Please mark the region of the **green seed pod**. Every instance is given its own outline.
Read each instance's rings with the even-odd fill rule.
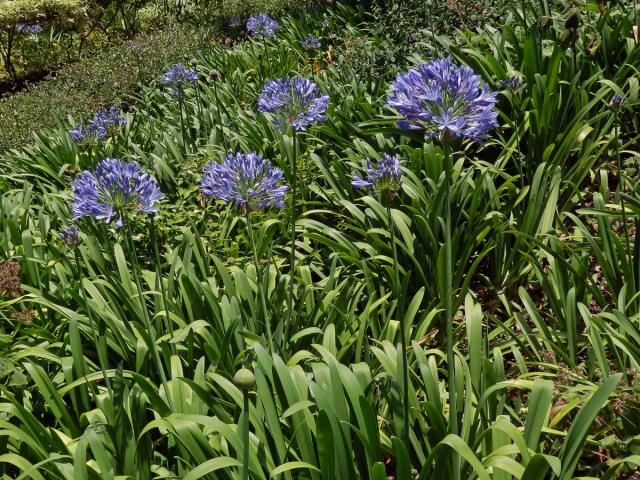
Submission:
[[[254,387],[255,383],[255,375],[249,370],[245,368],[242,368],[235,374],[234,379],[234,383],[240,390],[247,391]]]

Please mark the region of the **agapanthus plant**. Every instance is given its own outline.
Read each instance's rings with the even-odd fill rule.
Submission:
[[[94,132],[84,123],[82,123],[69,131],[69,135],[74,142],[80,144],[84,143],[94,138],[95,138]]]
[[[428,62],[397,76],[396,80],[391,85],[391,91],[387,96],[387,106],[395,110],[402,117],[398,121],[398,126],[403,129],[424,131],[426,136],[450,140],[462,137],[481,141],[497,126],[496,93],[490,92],[487,86],[473,70],[467,66],[454,64],[450,59],[441,59]]]
[[[187,85],[198,81],[199,77],[197,73],[194,70],[186,68],[184,64],[179,63],[172,66],[170,70],[165,73],[161,78],[161,82],[175,90],[174,94],[178,93]]]
[[[283,172],[272,164],[258,153],[245,153],[230,154],[222,163],[211,161],[206,165],[201,182],[201,187],[203,195],[233,203],[246,211],[271,207],[282,207],[288,188],[283,182]]]
[[[397,317],[400,325],[400,351],[407,352],[407,342],[406,327],[402,307],[400,287],[400,275],[395,237],[395,229],[391,209],[391,203],[402,183],[402,173],[400,167],[400,162],[397,156],[385,153],[380,161],[373,167],[370,159],[367,159],[367,174],[365,178],[354,176],[351,183],[354,188],[368,188],[381,195],[385,202],[387,217],[387,223],[390,234],[391,246],[393,257],[393,270],[394,274],[392,286],[394,295],[398,305]],[[403,375],[403,430],[402,435],[404,442],[408,441],[409,429],[409,405],[408,382],[408,368],[406,357],[403,356],[401,367]]]
[[[36,35],[43,31],[43,25],[36,23],[30,24],[19,24],[15,27],[20,33],[28,35]]]
[[[301,43],[304,49],[306,50],[310,50],[317,49],[321,48],[321,42],[318,38],[311,34],[309,34],[306,39],[302,40]]]
[[[240,207],[245,216],[251,245],[253,253],[257,287],[261,305],[265,331],[269,346],[273,351],[273,341],[268,310],[266,304],[265,295],[262,283],[261,265],[258,256],[258,250],[254,237],[251,214],[254,210],[272,207],[282,207],[288,188],[283,181],[283,174],[281,170],[273,165],[258,153],[253,152],[247,154],[241,153],[231,154],[221,163],[211,161],[206,165],[201,182],[201,189],[204,195],[210,197],[232,203]]]
[[[262,14],[250,17],[247,22],[247,30],[252,36],[273,37],[275,36],[275,32],[278,27],[278,22],[263,12]]]
[[[121,127],[127,124],[126,120],[121,115],[120,111],[115,107],[112,107],[98,111],[88,125],[83,123],[70,130],[69,134],[73,141],[80,144],[89,142],[96,139],[103,140],[110,136],[115,136]]]
[[[616,112],[621,110],[626,106],[627,100],[623,95],[619,94],[615,94],[611,99],[607,105],[607,107],[611,110]]]
[[[60,234],[60,238],[63,244],[69,247],[73,247],[77,246],[81,243],[81,239],[78,231],[76,225],[71,225],[63,230]]]
[[[362,178],[358,176],[354,176],[352,180],[352,186],[355,188],[370,188],[379,193],[384,193],[388,195],[393,195],[400,188],[402,181],[402,173],[400,169],[400,163],[397,156],[385,153],[382,159],[378,162],[376,167],[373,167],[370,159],[367,159],[368,168],[366,177]]]
[[[131,214],[140,213],[152,214],[158,211],[157,202],[164,198],[155,179],[141,169],[138,163],[132,162],[123,162],[116,158],[108,158],[101,161],[97,166],[94,172],[86,171],[81,172],[72,184],[74,200],[71,208],[74,220],[87,216],[108,223],[115,219],[118,227],[122,226],[125,219]]]
[[[96,113],[93,119],[90,123],[90,129],[94,132],[98,139],[102,140],[109,136],[113,136],[118,131],[120,127],[126,125],[126,120],[121,117],[119,110],[115,107],[101,110]]]
[[[288,77],[269,81],[263,89],[258,101],[258,109],[262,112],[272,113],[275,119],[274,124],[283,131],[290,124],[295,131],[303,131],[312,124],[327,121],[326,112],[329,102],[329,95],[323,95],[318,86],[309,79],[298,77],[292,78]]]
[[[505,79],[500,82],[500,88],[511,91],[516,91],[523,85],[523,81],[522,77],[516,75],[512,75]]]

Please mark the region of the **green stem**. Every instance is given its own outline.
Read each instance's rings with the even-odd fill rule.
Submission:
[[[518,165],[519,169],[520,177],[521,188],[524,189],[525,185],[525,181],[523,163],[523,157],[520,148],[520,141],[519,128],[520,130],[519,119],[520,115],[516,115],[515,123],[516,145],[516,149],[518,157]]]
[[[174,332],[172,323],[170,317],[169,305],[168,298],[162,275],[160,258],[158,246],[157,233],[155,222],[152,217],[151,222],[151,232],[156,272],[156,277],[159,283],[163,302],[163,309],[165,313],[166,327],[172,339],[174,338]],[[174,356],[176,353],[176,349],[174,344],[170,342],[170,348]]]
[[[292,193],[291,200],[291,220],[290,243],[290,269],[289,292],[287,300],[288,321],[286,325],[290,326],[294,323],[293,301],[295,277],[296,247],[296,233],[297,211],[296,205],[297,197],[297,138],[295,130],[293,132],[293,152],[291,164],[292,171],[291,180],[291,189]]]
[[[131,252],[132,269],[138,295],[143,314],[143,318],[150,340],[150,346],[156,365],[159,374],[168,400],[169,405],[172,411],[175,411],[172,395],[168,387],[166,376],[161,360],[156,343],[156,337],[155,332],[150,320],[149,314],[144,297],[140,277],[139,266],[131,229],[128,221],[125,221],[124,228],[128,248]]]
[[[451,198],[450,191],[452,187],[452,170],[453,168],[449,144],[445,140],[444,144],[445,182],[445,197],[446,207],[445,230],[446,277],[445,296],[445,315],[447,343],[447,354],[450,408],[449,417],[449,431],[454,434],[458,434],[457,407],[455,373],[454,338],[453,325],[453,291],[452,266],[451,213]]]
[[[631,265],[632,257],[628,228],[626,211],[624,198],[622,194],[624,187],[624,172],[622,168],[620,149],[620,143],[619,139],[620,133],[620,124],[617,112],[614,125],[614,131],[616,143],[616,157],[618,172],[617,194],[619,198],[620,202],[622,218],[622,225],[625,241],[626,251],[625,258],[625,262],[627,265]],[[634,281],[633,276],[628,280],[633,287]],[[635,294],[635,287],[633,291]]]
[[[409,401],[407,347],[407,341],[405,320],[401,298],[402,294],[400,286],[400,281],[399,268],[395,235],[395,229],[390,206],[391,200],[387,197],[387,218],[391,239],[393,260],[394,280],[393,290],[397,305],[397,318],[399,319],[402,355],[402,377],[403,405],[403,427],[402,438],[407,448],[409,448],[410,436]]]
[[[250,241],[253,254],[256,273],[256,280],[259,298],[260,298],[264,324],[267,336],[269,347],[272,352],[274,351],[274,347],[270,321],[265,296],[265,292],[262,283],[262,271],[260,267],[259,259],[253,231],[253,226],[251,220],[251,215],[248,211],[246,216]]]
[[[184,122],[183,113],[184,109],[183,102],[183,92],[181,87],[178,87],[178,99],[179,109],[180,121],[182,137],[183,148],[186,153],[189,153],[186,137],[186,128]]]
[[[263,47],[267,61],[268,68],[269,72],[269,78],[273,78],[272,68],[271,61],[269,53],[268,45],[267,44],[267,40],[265,36],[263,36]]]
[[[249,390],[243,390],[243,420],[242,424],[243,446],[242,475],[243,480],[249,480]]]
[[[226,153],[228,153],[228,149],[225,136],[223,130],[222,120],[220,110],[220,103],[217,90],[217,78],[213,84],[215,103],[216,101],[216,111],[218,124],[217,129],[222,139],[222,142]]]
[[[106,362],[103,353],[104,353],[98,336],[96,333],[95,324],[92,312],[89,305],[86,291],[82,283],[82,278],[80,274],[80,259],[77,246],[74,247],[75,269],[76,278],[78,278],[80,283],[80,288],[87,313],[87,316],[89,320],[92,337],[96,347],[99,365],[111,400],[113,405],[113,393],[110,380],[107,374]]]

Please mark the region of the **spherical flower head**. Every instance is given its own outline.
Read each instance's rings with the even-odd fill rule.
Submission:
[[[268,112],[274,114],[275,118],[274,124],[283,131],[290,124],[295,131],[302,131],[312,124],[325,122],[327,118],[325,114],[329,101],[329,97],[323,94],[315,83],[305,78],[295,77],[297,78],[283,78],[270,81],[266,84],[258,100],[258,109],[262,112]]]
[[[34,24],[19,24],[15,27],[17,28],[18,32],[28,35],[36,35],[42,32],[43,30],[43,26],[37,23],[32,23]]]
[[[402,183],[402,173],[400,169],[400,163],[397,156],[385,153],[382,159],[378,163],[376,168],[373,167],[370,159],[367,159],[368,168],[367,169],[367,175],[364,179],[358,176],[354,176],[352,180],[352,186],[355,188],[371,188],[378,193],[385,193],[390,196],[393,196],[395,192],[399,189]]]
[[[305,50],[321,49],[321,43],[319,39],[311,34],[309,34],[307,38],[301,42],[302,45]]]
[[[71,247],[76,247],[81,243],[81,239],[78,231],[75,225],[71,225],[65,229],[60,233],[60,237],[64,245]]]
[[[278,22],[267,15],[268,14],[263,13],[262,14],[255,16],[250,17],[247,22],[247,29],[252,36],[260,36],[267,37],[271,38],[275,36],[275,32],[278,27]]]
[[[117,227],[122,226],[126,216],[140,212],[150,214],[158,212],[156,203],[164,197],[155,179],[141,170],[139,164],[132,162],[123,162],[115,158],[106,158],[98,164],[94,172],[86,171],[81,172],[72,184],[74,199],[71,208],[74,220],[87,216],[110,224],[115,218]]]
[[[172,66],[170,70],[164,74],[161,78],[162,83],[176,90],[178,93],[174,92],[177,96],[181,92],[185,85],[197,82],[199,78],[197,73],[193,70],[186,68],[183,64],[179,63]]]
[[[500,88],[505,90],[516,91],[523,85],[523,81],[522,77],[518,76],[510,76],[500,82]]]
[[[206,165],[201,182],[201,188],[204,195],[217,199],[233,203],[247,212],[256,209],[261,209],[269,207],[283,207],[288,187],[283,184],[283,172],[256,152],[245,154],[241,153],[231,154],[221,163],[211,161]]]
[[[393,109],[401,115],[398,125],[402,129],[424,131],[426,136],[439,138],[445,142],[461,137],[477,140],[485,139],[489,132],[497,126],[496,93],[490,92],[479,76],[469,67],[456,65],[449,59],[441,59],[428,62],[397,76],[396,80],[391,85],[391,91],[387,96],[387,106]]]
[[[119,131],[120,127],[125,125],[127,123],[125,119],[121,117],[119,110],[114,107],[98,111],[95,115],[89,126],[89,131],[94,133],[99,140],[103,140],[108,136],[114,136]]]
[[[623,96],[619,94],[615,94],[611,99],[609,103],[608,104],[608,108],[612,111],[617,111],[615,112],[622,110],[625,106],[627,102],[626,98]]]

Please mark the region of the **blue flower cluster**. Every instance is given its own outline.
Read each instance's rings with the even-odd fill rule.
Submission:
[[[60,237],[62,241],[66,246],[75,247],[81,243],[81,239],[78,231],[76,225],[71,225],[65,229],[60,233]]]
[[[519,76],[510,76],[500,82],[500,88],[507,90],[514,91],[518,90],[523,84],[523,79]]]
[[[278,22],[267,15],[267,14],[263,13],[259,15],[250,17],[247,22],[246,26],[249,33],[254,36],[259,36],[271,38],[275,36],[275,32],[278,27]]]
[[[212,161],[206,165],[201,182],[201,187],[203,195],[233,203],[247,211],[253,210],[257,208],[282,207],[288,187],[281,184],[283,179],[283,172],[256,152],[245,154],[241,153],[231,154],[220,164]]]
[[[132,162],[124,162],[115,158],[106,158],[99,163],[94,172],[84,171],[78,175],[72,185],[74,199],[71,208],[74,220],[87,216],[110,224],[115,218],[117,227],[123,226],[124,218],[129,214],[140,212],[145,213],[157,213],[156,203],[164,198],[155,179],[141,170],[139,164]]]
[[[43,28],[41,24],[35,23],[31,23],[33,24],[19,24],[15,27],[18,31],[19,32],[28,35],[36,35],[42,32]]]
[[[474,140],[483,140],[491,130],[497,126],[496,93],[490,92],[479,76],[469,67],[456,65],[449,59],[441,59],[428,62],[397,76],[396,80],[391,85],[391,91],[387,96],[387,105],[399,113],[402,118],[397,122],[400,128],[411,130],[420,130],[430,137],[439,137],[444,140],[451,140],[462,137]]]
[[[378,161],[377,168],[372,167],[371,160],[367,159],[368,168],[367,169],[367,175],[365,179],[357,176],[353,176],[352,185],[355,188],[372,188],[377,191],[393,192],[399,189],[402,182],[402,173],[400,169],[400,163],[397,156],[385,153],[382,160]]]
[[[69,135],[75,143],[83,143],[94,139],[103,140],[109,136],[114,136],[118,131],[120,127],[124,126],[127,122],[121,115],[119,110],[115,107],[109,108],[98,111],[88,125],[84,123],[69,131]]]
[[[258,107],[260,111],[274,114],[275,118],[274,124],[283,130],[290,124],[295,131],[305,130],[310,124],[325,122],[327,118],[325,114],[329,103],[329,97],[323,94],[315,83],[305,78],[295,77],[297,78],[283,78],[270,81],[265,86],[258,100]]]
[[[301,42],[302,45],[305,50],[320,49],[321,47],[321,41],[316,37],[311,34],[309,34],[307,38]]]
[[[172,66],[170,70],[165,73],[161,78],[162,83],[174,89],[174,95],[179,95],[185,85],[192,83],[197,82],[199,78],[198,74],[193,70],[186,68],[183,64],[179,63]]]

